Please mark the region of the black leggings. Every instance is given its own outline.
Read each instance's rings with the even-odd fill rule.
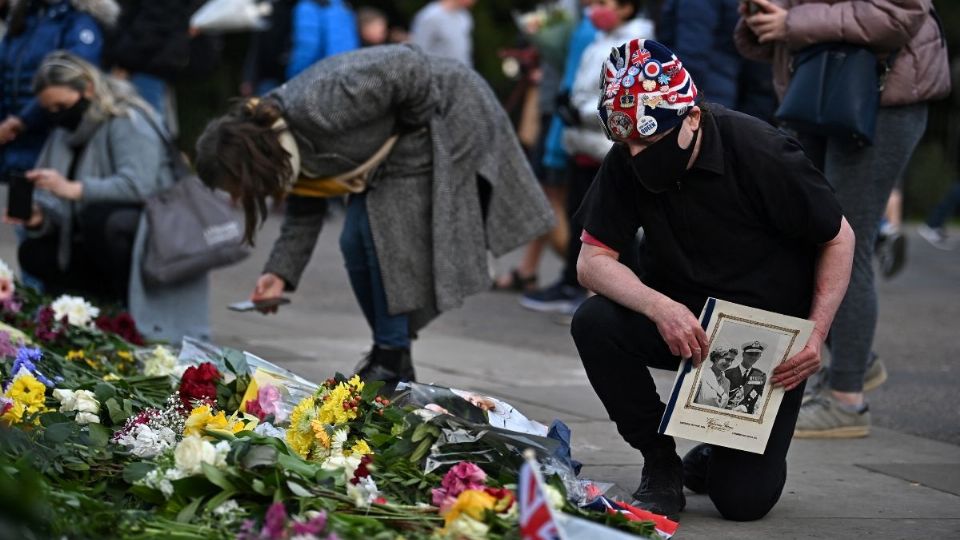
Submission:
[[[665,407],[659,398],[649,367],[676,372],[680,359],[671,354],[653,322],[644,316],[601,296],[595,296],[584,302],[574,316],[571,331],[589,379],[622,437],[646,456],[676,451],[672,437],[657,434]],[[764,454],[757,454],[715,446],[707,474],[707,488],[710,498],[724,518],[737,521],[759,520],[777,503],[786,480],[786,456],[792,437],[803,393],[803,385],[785,394]]]
[[[67,293],[78,294],[103,301],[126,305],[134,240],[136,235],[141,210],[140,206],[106,204],[88,206],[79,221],[71,250],[71,257],[67,268],[63,270],[58,266],[59,235],[55,233],[42,237],[28,239],[21,244],[18,251],[19,264],[23,270],[41,280],[47,293],[55,296]]]

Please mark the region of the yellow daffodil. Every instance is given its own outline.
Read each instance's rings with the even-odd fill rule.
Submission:
[[[184,425],[184,436],[199,435],[203,435],[204,430],[212,417],[211,409],[209,405],[200,405],[192,410]]]

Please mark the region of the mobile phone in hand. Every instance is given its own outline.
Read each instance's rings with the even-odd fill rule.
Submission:
[[[27,179],[24,171],[17,170],[15,171],[9,171],[7,177],[9,188],[7,213],[9,217],[21,220],[25,222],[29,220],[32,216],[33,208],[33,196],[34,184]]]
[[[229,310],[240,312],[258,311],[261,310],[276,307],[291,303],[290,299],[283,297],[276,298],[253,301],[248,300],[234,303],[227,306]]]
[[[741,0],[741,2],[745,4],[748,15],[753,15],[758,13],[761,11],[760,6],[751,0]]]

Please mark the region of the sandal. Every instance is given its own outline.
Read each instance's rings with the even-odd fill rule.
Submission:
[[[521,276],[516,268],[510,271],[510,281],[505,285],[501,285],[495,280],[492,286],[492,290],[496,291],[513,292],[528,292],[536,289],[538,279],[536,275],[525,277]]]

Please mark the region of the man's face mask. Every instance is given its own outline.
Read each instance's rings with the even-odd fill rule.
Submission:
[[[682,127],[682,123],[663,137],[650,145],[631,159],[631,165],[635,175],[644,188],[654,193],[663,193],[676,184],[685,172],[699,135],[699,128],[695,133],[687,147],[682,149],[679,145],[679,136]]]
[[[90,105],[90,101],[82,95],[79,100],[72,106],[55,111],[47,113],[49,119],[52,124],[70,131],[75,131],[83,119],[83,117]]]
[[[597,29],[603,32],[609,32],[618,26],[620,21],[615,9],[605,6],[593,6],[589,11],[589,16],[590,20]]]

